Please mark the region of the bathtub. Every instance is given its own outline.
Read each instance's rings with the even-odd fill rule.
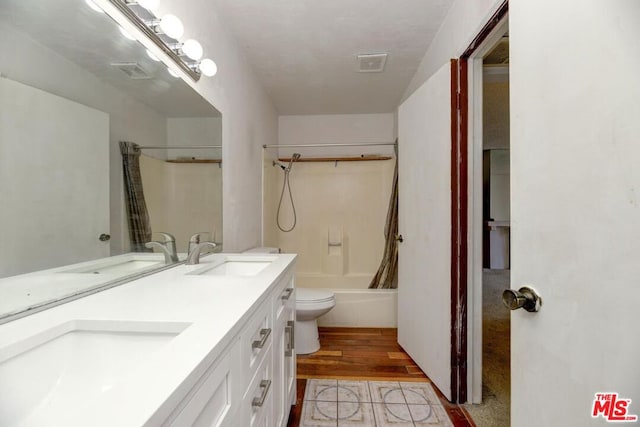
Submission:
[[[302,288],[322,288],[327,289],[335,293],[336,305],[330,312],[318,319],[318,326],[351,327],[386,327],[393,328],[397,327],[397,289],[366,289],[371,279],[371,275],[331,276],[311,275],[298,273],[296,277],[296,286]]]

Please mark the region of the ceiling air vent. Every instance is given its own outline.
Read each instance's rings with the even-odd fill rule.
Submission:
[[[142,68],[141,68],[139,64],[135,62],[121,62],[117,63],[111,63],[110,65],[119,69],[124,73],[130,78],[135,80],[144,79],[151,79],[152,77]]]
[[[388,55],[389,54],[383,53],[381,54],[361,54],[357,56],[358,60],[358,72],[364,72],[362,73],[373,72],[383,72]]]

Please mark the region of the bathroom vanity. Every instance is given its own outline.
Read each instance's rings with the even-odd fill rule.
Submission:
[[[295,293],[293,274],[295,255],[214,254],[202,258],[199,265],[180,265],[116,287],[0,325],[0,425],[129,426],[286,426],[291,405],[295,402],[295,351],[294,347]]]

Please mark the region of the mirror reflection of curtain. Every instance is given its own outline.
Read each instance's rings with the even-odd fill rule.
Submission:
[[[396,157],[395,162],[393,183],[385,225],[385,247],[383,257],[378,270],[374,276],[369,286],[370,289],[378,288],[379,289],[397,289],[398,248],[398,165],[397,140],[394,148]]]
[[[120,141],[120,149],[122,156],[124,182],[129,233],[131,245],[131,251],[136,252],[149,252],[152,250],[145,248],[145,243],[151,241],[151,229],[149,215],[145,201],[139,162],[141,151],[138,145],[132,142]]]

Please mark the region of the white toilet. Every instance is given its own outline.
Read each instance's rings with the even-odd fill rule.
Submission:
[[[320,347],[317,323],[317,319],[331,310],[336,305],[334,292],[322,289],[296,288],[296,311],[295,334],[295,348],[296,354],[309,354],[318,351]],[[281,249],[270,247],[255,247],[244,252],[247,253],[279,253]]]
[[[296,354],[308,354],[316,352],[320,349],[320,345],[318,332],[317,319],[331,310],[336,305],[334,292],[322,289],[296,288],[296,312],[295,335],[295,344]]]

